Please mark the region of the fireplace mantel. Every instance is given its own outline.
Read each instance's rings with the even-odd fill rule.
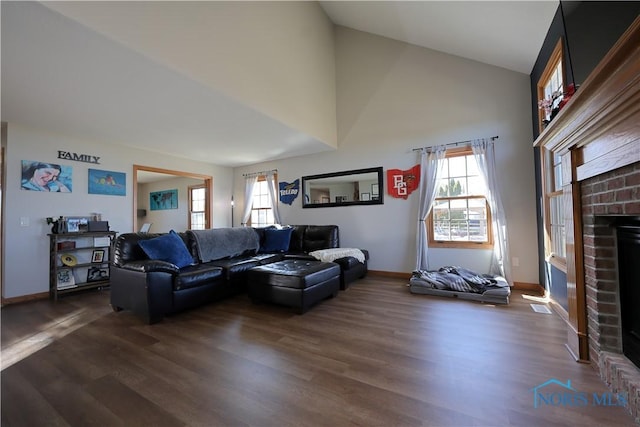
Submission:
[[[567,312],[568,324],[567,347],[577,361],[589,362],[589,352],[584,263],[583,230],[580,182],[587,179],[640,161],[640,17],[638,17],[584,82],[576,93],[534,142],[534,146],[561,156],[563,169],[562,184],[566,238],[566,263],[568,308]]]
[[[534,142],[534,147],[543,147],[554,152],[565,153],[570,149],[583,148],[595,143],[604,143],[608,149],[598,154],[606,154],[637,140],[640,134],[640,122],[635,120],[640,112],[640,17],[638,17],[627,30],[580,87],[576,93]],[[612,164],[611,169],[619,167]]]

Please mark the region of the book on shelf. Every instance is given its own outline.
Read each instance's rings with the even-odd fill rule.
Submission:
[[[57,243],[57,248],[59,251],[62,250],[75,249],[76,245],[76,242],[74,241],[61,241]]]

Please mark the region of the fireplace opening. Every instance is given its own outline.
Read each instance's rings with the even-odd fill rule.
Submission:
[[[640,307],[640,217],[630,217],[616,221],[617,246],[618,258],[618,273],[620,297],[620,315],[621,321],[623,354],[640,369],[640,311],[637,307]]]

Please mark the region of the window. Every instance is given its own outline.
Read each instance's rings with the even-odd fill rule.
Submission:
[[[205,212],[206,202],[206,189],[204,185],[189,186],[189,229],[196,230],[202,230],[206,228]]]
[[[548,241],[545,247],[545,253],[548,258],[552,259],[554,264],[561,268],[565,268],[566,248],[566,239],[564,215],[564,196],[562,188],[562,156],[545,149],[543,149],[544,156],[543,160],[544,182],[545,229],[546,237]]]
[[[538,82],[537,87],[539,111],[539,129],[541,133],[544,128],[545,124],[551,120],[552,110],[558,107],[563,98],[564,90],[564,82],[563,49],[563,42],[561,38],[557,43],[541,76]]]
[[[253,192],[251,216],[250,215],[249,225],[256,227],[262,227],[275,224],[271,201],[268,189],[268,183],[265,176],[260,176],[257,181],[254,187]]]
[[[491,215],[486,197],[487,193],[483,179],[480,175],[471,148],[448,150],[444,163],[444,168],[435,201],[427,222],[429,229],[429,247],[478,248],[492,247]]]
[[[566,271],[566,237],[564,215],[564,197],[562,187],[562,156],[557,153],[543,148],[541,154],[541,165],[542,169],[544,218],[545,238],[545,254],[548,260],[557,267]],[[547,124],[551,119],[551,110],[558,107],[564,96],[565,84],[563,58],[563,42],[561,38],[557,43],[541,76],[537,85],[539,105],[547,105],[547,108],[539,108],[539,115],[540,131],[544,130],[545,120]]]

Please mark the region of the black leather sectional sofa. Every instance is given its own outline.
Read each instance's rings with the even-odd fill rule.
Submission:
[[[151,324],[160,321],[165,315],[247,291],[249,272],[252,268],[278,262],[287,259],[316,260],[308,253],[320,249],[339,248],[339,228],[335,225],[296,225],[292,227],[287,251],[263,251],[267,228],[228,228],[207,230],[202,232],[188,231],[176,234],[184,241],[193,262],[181,268],[167,261],[149,258],[140,245],[142,241],[165,235],[148,233],[125,233],[118,236],[115,243],[114,264],[111,273],[111,305],[115,311],[130,310]],[[351,282],[366,275],[369,253],[362,249],[366,261],[361,262],[349,256],[334,260],[340,267],[340,289],[346,289]]]

